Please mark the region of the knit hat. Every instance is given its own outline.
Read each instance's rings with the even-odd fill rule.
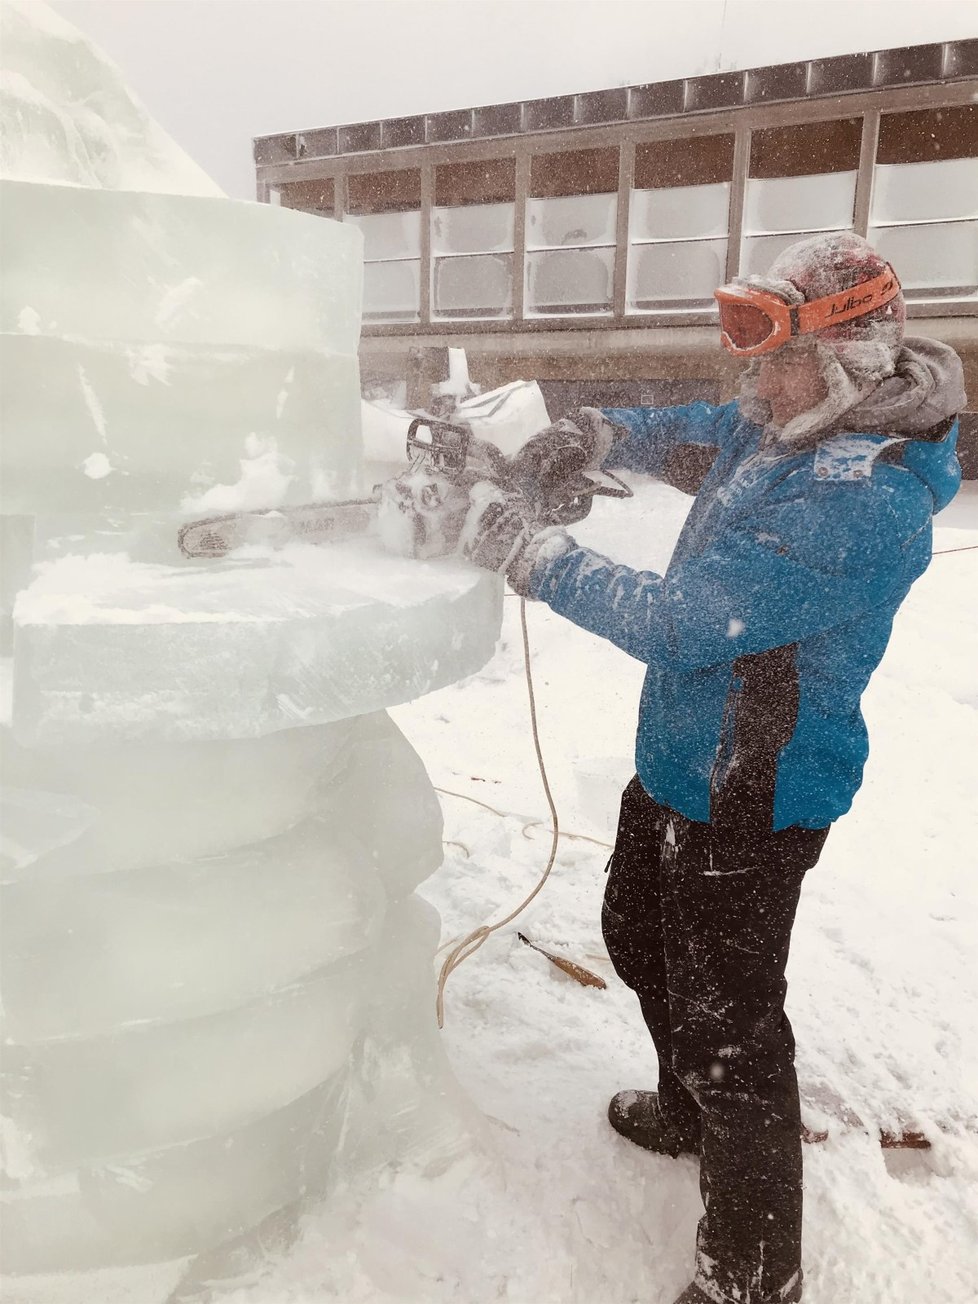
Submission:
[[[793,443],[810,441],[814,435],[836,424],[843,414],[867,397],[883,380],[893,375],[903,340],[906,310],[902,292],[874,311],[794,339],[782,347],[814,349],[828,394],[819,405],[789,420],[778,433],[781,440]],[[767,273],[736,282],[772,292],[793,306],[852,289],[883,274],[889,266],[865,239],[848,231],[814,236],[791,245],[780,254]],[[740,410],[757,424],[771,426],[771,415],[767,402],[756,395],[757,377],[764,358],[754,359],[741,378]]]

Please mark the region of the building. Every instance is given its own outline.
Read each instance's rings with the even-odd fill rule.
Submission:
[[[850,229],[867,236],[899,270],[916,330],[948,341],[964,356],[970,401],[978,408],[978,39],[873,52],[573,95],[267,136],[255,140],[258,199],[357,224],[365,236],[365,294],[361,362],[365,386],[381,389],[407,379],[407,402],[425,403],[431,382],[443,378],[446,345],[466,348],[473,378],[488,387],[525,376],[540,380],[553,416],[580,403],[663,403],[730,396],[740,367],[718,348],[712,291],[731,276],[763,271],[782,248],[808,233]],[[969,474],[978,477],[978,413],[963,419],[962,456]]]

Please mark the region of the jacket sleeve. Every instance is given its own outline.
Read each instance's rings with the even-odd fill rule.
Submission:
[[[724,447],[740,414],[735,401],[718,407],[701,401],[683,406],[662,408],[644,407],[602,409],[603,414],[613,423],[627,432],[628,437],[618,443],[604,463],[609,469],[618,468],[642,472],[664,480],[670,480],[669,469],[683,448],[712,449],[714,454]]]
[[[862,492],[871,486],[842,483],[813,486],[808,496],[770,507],[724,533],[705,554],[682,561],[664,577],[618,565],[591,550],[575,547],[533,571],[530,593],[579,626],[607,639],[643,663],[684,670],[731,662],[739,656],[791,644],[843,624],[902,591],[925,569],[930,555],[930,510],[921,498],[895,505],[885,492]]]

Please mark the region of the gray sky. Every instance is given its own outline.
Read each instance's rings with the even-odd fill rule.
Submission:
[[[54,0],[54,6],[114,59],[153,115],[232,197],[251,198],[255,191],[250,139],[256,135],[435,110],[580,91],[857,51],[978,36],[977,0]]]

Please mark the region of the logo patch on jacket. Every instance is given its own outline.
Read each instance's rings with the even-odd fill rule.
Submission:
[[[873,465],[885,448],[900,441],[895,437],[860,435],[840,435],[824,441],[817,446],[814,459],[814,475],[820,480],[843,481],[857,481],[871,476]]]

